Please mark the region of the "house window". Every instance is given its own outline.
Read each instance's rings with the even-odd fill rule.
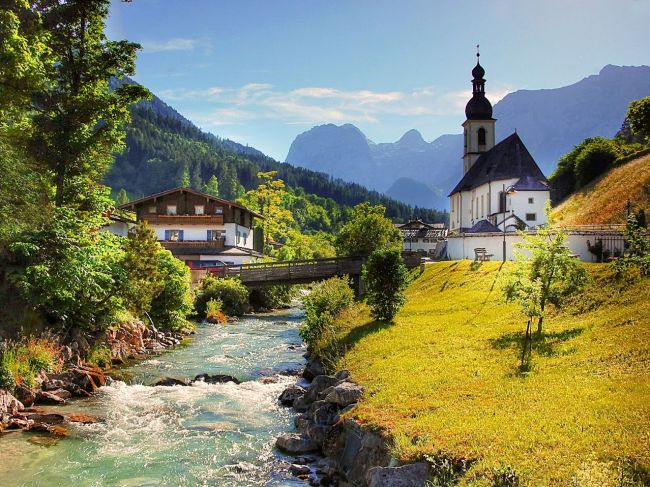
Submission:
[[[533,204],[534,202],[534,198],[530,197],[529,199],[528,197],[528,202],[529,204]]]
[[[526,221],[536,221],[536,214],[534,213],[526,213],[525,217]]]
[[[247,245],[247,241],[248,233],[243,233],[243,241],[244,245]]]
[[[218,206],[216,207],[215,208],[215,214],[223,214],[223,207]]]
[[[154,206],[149,206],[148,209],[148,213],[153,214],[155,214],[157,212],[157,208],[154,204]]]
[[[194,208],[195,215],[203,215],[204,213],[204,205],[195,205]]]
[[[241,233],[242,232],[238,231],[236,233],[236,245],[239,245],[241,240]]]
[[[183,230],[180,230],[172,229],[170,230],[165,230],[165,240],[168,241],[183,241]]]
[[[478,144],[479,146],[483,146],[486,145],[486,130],[482,127],[478,129]]]
[[[423,239],[423,243],[429,243],[429,239]]]
[[[177,213],[177,206],[175,205],[167,205],[166,210],[167,215],[176,215]]]
[[[217,240],[223,237],[225,237],[225,231],[221,230],[207,230],[207,239],[208,241],[212,241]]]

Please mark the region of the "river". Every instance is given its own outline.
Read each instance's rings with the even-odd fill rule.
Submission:
[[[298,309],[278,313],[246,316],[236,323],[225,325],[200,325],[190,344],[118,370],[126,379],[104,387],[93,398],[75,401],[61,408],[44,408],[50,410],[92,413],[104,420],[100,423],[85,425],[71,424],[71,436],[53,441],[36,433],[9,432],[0,438],[0,486],[185,486],[206,485],[229,486],[303,486],[307,484],[289,476],[282,455],[273,448],[275,438],[279,433],[293,429],[293,412],[277,404],[277,397],[294,378],[274,374],[289,369],[298,369],[305,364],[297,325],[302,316]],[[191,386],[155,387],[147,385],[162,377],[191,378],[203,372],[233,375],[243,381],[241,385],[197,383]],[[279,382],[263,383],[261,377],[275,377]]]

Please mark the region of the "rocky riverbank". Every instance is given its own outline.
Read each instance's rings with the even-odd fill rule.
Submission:
[[[110,378],[102,368],[84,362],[83,357],[87,357],[92,348],[91,343],[104,345],[110,352],[110,364],[123,364],[130,360],[144,359],[156,354],[165,349],[179,344],[191,330],[185,330],[178,332],[161,332],[152,327],[147,327],[140,321],[133,320],[108,330],[101,337],[93,337],[79,330],[73,330],[68,344],[61,347],[62,371],[57,373],[40,372],[35,380],[36,384],[32,387],[21,384],[16,385],[13,394],[0,388],[0,430],[25,430],[46,431],[56,435],[65,436],[66,430],[62,424],[68,421],[75,422],[93,422],[95,419],[82,415],[45,414],[36,406],[43,405],[65,405],[70,399],[89,397]]]
[[[349,372],[345,370],[327,376],[320,360],[310,360],[303,373],[303,377],[308,383],[292,385],[281,394],[279,400],[283,405],[292,407],[300,414],[294,419],[298,433],[284,433],[277,438],[276,446],[287,454],[295,455],[296,462],[289,467],[295,476],[309,481],[314,486],[367,487],[423,487],[431,475],[431,466],[425,462],[401,465],[392,458],[387,439],[379,433],[363,427],[347,415],[363,395],[363,388],[353,382]]]

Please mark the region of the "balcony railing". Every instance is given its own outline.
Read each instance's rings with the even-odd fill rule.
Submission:
[[[151,224],[165,224],[176,225],[180,224],[201,225],[221,225],[224,223],[224,219],[223,215],[170,215],[146,214],[141,217]]]
[[[203,240],[199,241],[195,240],[173,241],[166,240],[160,241],[163,247],[171,251],[188,251],[205,249],[206,250],[212,250],[223,249],[225,245],[225,237],[221,237],[213,240]]]

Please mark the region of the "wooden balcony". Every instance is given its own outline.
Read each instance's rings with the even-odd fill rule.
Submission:
[[[146,214],[141,217],[151,224],[174,225],[223,225],[224,221],[223,215],[170,215],[150,214]]]
[[[166,249],[175,254],[209,253],[223,249],[225,246],[225,237],[224,237],[213,240],[206,240],[198,241],[194,240],[176,241],[160,241],[160,244]]]

